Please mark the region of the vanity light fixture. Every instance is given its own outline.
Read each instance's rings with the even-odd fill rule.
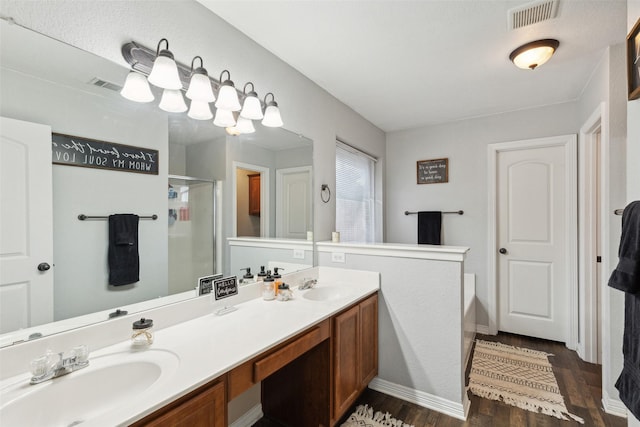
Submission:
[[[180,90],[165,89],[162,96],[161,100],[159,104],[159,108],[165,111],[172,113],[181,113],[187,111],[187,107],[181,92]]]
[[[156,57],[153,63],[153,66],[148,78],[149,83],[164,89],[178,90],[182,89],[182,84],[173,54],[169,50],[169,45],[168,40],[163,38],[159,41],[156,52]],[[160,50],[163,40],[166,44],[166,49]]]
[[[241,107],[236,89],[235,88],[233,81],[230,80],[230,72],[224,69],[220,75],[220,86],[218,94],[218,98],[215,105],[218,110],[222,109],[229,111],[240,111]],[[223,76],[226,72],[228,79],[223,80]]]
[[[161,39],[155,51],[132,41],[122,46],[122,55],[132,70],[121,93],[125,98],[139,102],[151,102],[154,95],[149,87],[149,83],[164,89],[159,107],[165,111],[175,113],[188,112],[189,117],[198,120],[207,120],[214,118],[213,125],[228,128],[234,132],[249,133],[256,132],[252,120],[262,120],[263,125],[269,127],[279,127],[283,126],[278,106],[271,91],[261,102],[251,81],[245,84],[242,92],[236,89],[228,70],[221,72],[219,81],[209,76],[203,65],[203,59],[199,56],[194,57],[190,68],[174,61],[167,39]],[[144,95],[135,95],[128,89],[132,84],[139,85]],[[191,100],[189,109],[181,92],[186,89],[186,96]],[[215,102],[216,111],[212,113],[211,102]],[[171,76],[172,83],[165,82],[167,76]],[[267,101],[271,95],[271,102]]]
[[[213,114],[212,113],[208,102],[204,101],[196,100],[192,100],[190,106],[188,114],[189,117],[196,120],[209,120],[213,118]]]
[[[283,125],[278,105],[275,101],[274,94],[270,92],[265,95],[264,102],[266,106],[263,119],[261,123],[267,127],[282,127]],[[271,101],[267,103],[267,99],[270,94],[271,96]]]
[[[218,108],[215,115],[214,122],[213,120],[214,125],[225,128],[230,127],[234,127],[236,124],[236,120],[234,117],[233,112],[225,109]]]
[[[518,67],[524,69],[529,69],[533,70],[548,61],[557,49],[559,45],[559,41],[554,39],[543,39],[528,43],[519,47],[512,52],[509,57],[512,62]]]
[[[250,119],[240,116],[237,121],[237,123],[235,127],[241,134],[248,134],[253,133],[255,132],[255,128],[252,121]]]
[[[240,117],[252,120],[262,120],[264,116],[262,110],[262,106],[259,99],[252,82],[247,82],[243,89],[243,93],[245,97],[240,115]],[[247,86],[251,85],[251,91],[247,93]]]
[[[143,103],[151,102],[155,99],[153,93],[152,93],[147,80],[145,76],[132,70],[127,76],[123,87],[120,92],[123,97],[132,101]]]
[[[189,87],[186,93],[187,98],[197,101],[203,101],[209,103],[216,100],[207,71],[203,67],[203,60],[199,55],[193,58],[191,65],[191,77]],[[200,60],[200,66],[194,70],[194,64],[197,58]]]

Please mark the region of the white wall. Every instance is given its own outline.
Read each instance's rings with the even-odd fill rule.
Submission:
[[[382,159],[385,155],[385,138],[384,133],[294,69],[251,40],[201,5],[193,1],[99,1],[83,2],[64,0],[26,2],[17,0],[5,0],[0,5],[1,14],[13,17],[18,23],[126,66],[120,52],[121,44],[133,40],[154,49],[161,37],[167,38],[177,61],[188,64],[195,55],[203,56],[205,66],[213,76],[225,69],[230,69],[232,80],[239,86],[251,80],[261,97],[271,90],[280,107],[286,128],[314,140],[314,232],[315,239],[328,240],[335,226],[335,202],[321,203],[319,187],[323,182],[335,189],[335,140],[336,136]],[[381,172],[379,182],[381,188],[384,177]]]
[[[579,129],[577,103],[566,103],[551,106],[409,130],[389,133],[387,139],[386,220],[386,242],[417,243],[416,215],[405,216],[403,211],[438,210],[464,210],[464,215],[444,215],[443,222],[444,245],[470,246],[465,263],[465,273],[476,273],[477,319],[478,325],[488,325],[487,251],[487,144],[574,133]],[[449,157],[449,183],[416,185],[416,160]]]
[[[168,132],[165,115],[133,109],[124,112],[113,107],[113,101],[90,91],[83,91],[2,69],[1,114],[8,117],[50,125],[54,132],[129,145],[157,149],[159,153],[159,176],[61,165],[53,165],[54,273],[54,319],[59,320],[167,295],[167,250],[166,211]],[[107,249],[108,245],[108,224],[107,220],[81,221],[77,219],[78,214],[95,215],[108,215],[113,213],[135,213],[139,215],[160,215],[158,221],[140,220],[139,229],[140,281],[131,285],[113,287],[108,285]]]
[[[620,217],[613,214],[613,210],[625,206],[625,144],[627,119],[625,101],[626,97],[625,48],[623,43],[610,47],[603,53],[601,61],[593,73],[578,102],[580,123],[584,124],[603,101],[605,105],[605,117],[603,121],[603,142],[609,147],[604,157],[603,179],[608,180],[610,186],[602,196],[602,201],[607,215],[601,219],[607,237],[602,244],[603,268],[607,277],[616,265],[619,238],[621,229]],[[622,336],[624,316],[624,298],[621,292],[604,287],[604,302],[607,306],[601,314],[603,323],[603,400],[607,409],[621,405],[614,385],[622,368]],[[586,141],[579,141],[580,147]]]
[[[640,200],[640,167],[637,166],[640,164],[640,98],[627,103],[627,160],[626,181],[627,185],[626,192],[626,201],[629,202],[636,200]],[[640,0],[628,0],[627,7],[628,16],[627,29],[629,32],[640,16]],[[640,427],[640,420],[637,420],[633,415],[629,414],[629,427]]]

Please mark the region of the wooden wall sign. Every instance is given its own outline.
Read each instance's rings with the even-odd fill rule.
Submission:
[[[448,158],[443,158],[439,159],[433,159],[417,161],[417,184],[423,184],[444,183],[448,182]]]
[[[150,149],[67,135],[56,133],[52,133],[52,163],[55,164],[102,169],[158,175],[158,150]]]

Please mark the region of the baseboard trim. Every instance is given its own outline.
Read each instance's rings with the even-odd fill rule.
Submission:
[[[239,418],[228,427],[250,427],[263,417],[262,407],[260,403],[253,407]]]
[[[617,399],[612,399],[604,389],[601,394],[603,394],[602,401],[603,410],[608,414],[624,418],[627,418],[627,409],[623,402]]]
[[[458,403],[421,391],[410,388],[375,377],[369,385],[369,388],[404,400],[426,408],[431,409],[465,421],[468,413],[469,406]]]
[[[489,327],[486,325],[478,325],[480,324],[476,325],[476,332],[479,334],[486,335],[490,335],[489,331]]]

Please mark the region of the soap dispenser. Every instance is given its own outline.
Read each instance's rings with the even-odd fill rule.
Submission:
[[[257,274],[257,278],[256,279],[258,282],[263,281],[267,274],[265,271],[265,266],[261,266],[260,268],[260,272]]]
[[[267,270],[266,274],[263,281],[262,290],[262,294],[263,300],[271,300],[275,299],[275,294],[274,279],[271,275],[271,271]]]
[[[251,269],[252,268],[248,267],[247,268],[243,268],[239,270],[241,271],[245,271],[245,273],[242,278],[241,283],[244,284],[248,284],[252,283],[254,279],[254,275],[251,273]]]
[[[278,270],[284,270],[283,268],[279,267],[274,267],[274,272],[273,277],[275,281],[274,286],[274,290],[276,297],[278,296],[279,288],[282,283],[283,283],[281,279],[281,277],[282,277]]]

